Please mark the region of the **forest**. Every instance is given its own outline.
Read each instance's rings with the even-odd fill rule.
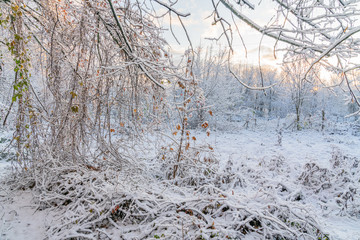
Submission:
[[[360,240],[360,64],[360,0],[188,0],[0,0],[0,239],[197,239],[269,239],[273,240],[302,239],[349,239]],[[197,41],[194,26],[203,28],[210,34]],[[254,31],[260,40],[252,39]]]

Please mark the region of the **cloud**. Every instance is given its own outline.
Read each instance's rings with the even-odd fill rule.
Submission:
[[[273,49],[267,46],[262,45],[260,48],[261,53],[262,55],[264,54],[268,54],[273,52]],[[257,48],[253,48],[248,51],[248,53],[257,53],[259,51],[259,47],[255,47]]]
[[[187,17],[185,18],[181,18],[182,21],[186,28],[187,27],[199,25],[202,25],[201,21],[197,21],[193,18],[191,17]],[[173,28],[174,27],[182,27],[181,23],[176,15],[172,14],[171,23]],[[166,15],[163,20],[163,25],[168,26],[169,26],[170,22],[170,18],[169,15]]]
[[[222,29],[220,27],[216,26],[211,26],[206,28],[205,28],[201,34],[201,39],[208,38],[218,38],[220,35],[222,31]]]

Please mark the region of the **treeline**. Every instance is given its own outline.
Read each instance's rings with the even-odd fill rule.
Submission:
[[[331,119],[335,121],[342,119],[356,111],[356,104],[350,99],[344,83],[337,85],[338,80],[336,74],[326,79],[320,77],[321,71],[318,67],[305,78],[303,77],[308,65],[301,59],[278,67],[268,66],[258,66],[243,64],[231,64],[230,69],[225,49],[210,47],[204,48],[198,47],[194,68],[194,75],[198,78],[203,96],[203,102],[199,103],[196,113],[198,121],[194,121],[195,125],[207,119],[211,121],[211,117],[206,118],[206,112],[203,107],[210,106],[211,111],[216,114],[218,120],[234,122],[245,122],[255,118],[267,119],[284,118],[293,115],[296,129],[304,128],[310,118],[320,120]],[[358,78],[354,75],[351,84],[355,84]],[[351,116],[348,120],[357,120],[358,116]],[[254,90],[250,88],[256,88],[261,90]],[[229,70],[233,71],[235,77]]]

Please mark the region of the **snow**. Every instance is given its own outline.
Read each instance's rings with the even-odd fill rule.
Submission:
[[[343,240],[348,239],[359,240],[360,238],[360,221],[358,218],[357,220],[353,219],[338,217],[332,216],[334,217],[324,219],[323,218],[322,223],[324,227],[331,237],[331,239],[338,239],[340,240],[345,239]]]
[[[45,223],[47,220],[47,211],[37,211],[37,206],[33,202],[33,198],[32,193],[28,191],[18,192],[17,191],[16,195],[9,197],[7,201],[3,201],[0,206],[2,211],[1,216],[0,238],[6,240],[19,239],[45,239],[46,234]]]
[[[11,170],[11,163],[3,160],[0,160],[0,178],[4,178]]]
[[[309,209],[310,213],[314,215],[324,231],[333,239],[360,239],[360,219],[348,214],[340,214],[337,210],[327,211],[322,209],[317,197],[312,195],[312,190],[301,185],[299,178],[304,169],[305,164],[314,162],[321,168],[327,168],[332,164],[331,160],[335,153],[342,153],[347,159],[360,158],[360,137],[347,133],[335,134],[331,132],[321,132],[313,130],[295,131],[282,131],[280,146],[278,139],[278,132],[273,130],[249,130],[243,129],[230,132],[224,132],[212,131],[208,138],[205,132],[194,132],[198,144],[206,142],[215,148],[215,155],[220,161],[220,168],[226,169],[229,159],[233,164],[232,169],[238,169],[239,174],[244,174],[245,169],[256,169],[254,174],[267,174],[273,182],[268,184],[282,183],[294,191],[288,195],[294,197],[298,192],[306,196],[301,203]],[[54,216],[46,210],[39,210],[33,199],[33,193],[28,190],[24,191],[20,190],[12,191],[5,187],[0,187],[0,219],[2,223],[0,229],[1,239],[15,240],[20,239],[46,239],[46,228],[57,221]],[[251,206],[255,208],[263,201],[262,190],[266,192],[265,188],[258,189],[257,183],[252,183],[250,179],[246,179],[248,187],[248,196],[236,198],[238,190],[235,190],[235,197],[229,196],[229,201],[239,204],[239,200],[252,202]],[[4,178],[11,172],[10,162],[0,161],[0,176]],[[272,168],[272,164],[279,164],[276,159],[280,159],[280,167]],[[256,239],[256,235],[249,235],[247,239]],[[181,198],[181,194],[175,197],[172,201],[176,202],[177,197]],[[121,230],[114,230],[113,234]],[[294,201],[294,207],[298,204]],[[325,189],[323,194],[327,193]]]
[[[216,137],[216,148],[221,156],[220,159],[230,158],[235,161],[243,159],[248,159],[247,164],[255,166],[264,158],[266,162],[272,156],[284,156],[290,166],[294,166],[294,173],[297,178],[305,162],[315,162],[322,167],[327,167],[334,151],[334,149],[354,157],[360,157],[360,137],[349,134],[340,135],[329,133],[324,133],[312,130],[289,132],[283,133],[282,146],[279,146],[277,142],[277,136],[275,131],[254,131],[244,130],[237,133],[214,133],[218,135],[212,138],[214,145]],[[321,219],[321,224],[332,239],[360,239],[360,219],[356,219],[348,217],[339,217],[334,214],[326,218]],[[322,211],[316,207],[318,207],[316,202],[310,202],[313,206],[319,217]],[[280,177],[275,175],[275,179]]]
[[[233,159],[254,158],[254,155],[258,159],[275,155],[282,155],[294,165],[302,164],[307,160],[313,160],[325,167],[331,157],[332,152],[334,148],[338,148],[344,152],[355,156],[360,154],[360,150],[355,147],[359,145],[359,137],[348,135],[333,135],[310,130],[295,132],[286,132],[282,138],[282,146],[278,146],[277,132],[273,131],[262,131],[242,130],[241,132],[233,133],[213,133],[218,135],[213,137],[210,142],[214,144],[220,155],[220,159],[232,158]]]

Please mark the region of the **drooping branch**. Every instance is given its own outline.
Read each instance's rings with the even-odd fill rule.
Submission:
[[[241,20],[246,23],[251,27],[263,34],[276,40],[278,40],[288,44],[302,48],[306,47],[307,48],[312,50],[316,52],[321,52],[316,45],[308,45],[304,46],[304,43],[294,38],[289,37],[280,32],[279,34],[275,34],[269,31],[268,29],[260,27],[259,25],[249,18],[237,10],[236,9],[228,0],[220,0],[226,8],[230,10],[233,14]]]
[[[313,61],[305,74],[304,78],[306,78],[307,75],[313,67],[314,65],[318,63],[333,50],[343,42],[353,35],[359,32],[360,32],[360,27],[356,27],[347,33],[337,40],[332,44]]]
[[[112,2],[112,0],[108,0],[113,16],[120,31],[122,35],[122,37],[127,47],[128,47],[129,53],[126,51],[124,51],[128,56],[130,59],[135,60],[134,57],[135,56],[132,56],[133,51],[131,46],[130,45],[126,35],[117,16],[114,8]],[[140,62],[138,65],[139,67],[144,73],[154,84],[163,89],[165,89],[163,85],[156,80],[144,67]]]

